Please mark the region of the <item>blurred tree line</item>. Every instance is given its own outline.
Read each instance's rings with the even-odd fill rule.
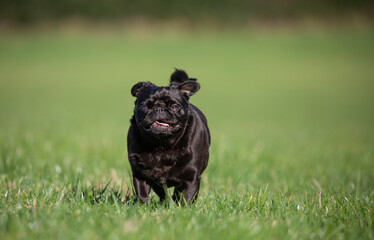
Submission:
[[[0,20],[21,23],[32,23],[41,21],[58,20],[75,17],[79,17],[90,20],[115,20],[136,17],[140,17],[164,20],[178,18],[196,21],[207,19],[219,21],[239,21],[247,19],[297,19],[305,16],[322,17],[337,17],[344,16],[348,14],[360,15],[370,19],[374,19],[374,0],[258,0],[145,0],[0,0]]]

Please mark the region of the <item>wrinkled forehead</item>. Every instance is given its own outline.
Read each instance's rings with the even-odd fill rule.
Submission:
[[[142,103],[150,101],[152,102],[159,101],[167,102],[172,101],[176,101],[181,100],[181,97],[178,91],[170,89],[170,87],[165,87],[151,86],[153,87],[148,87],[142,90],[138,97],[138,102]]]

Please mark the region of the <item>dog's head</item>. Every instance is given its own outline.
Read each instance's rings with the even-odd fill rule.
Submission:
[[[175,133],[184,128],[187,122],[189,111],[189,98],[200,89],[200,85],[195,79],[191,78],[182,70],[177,70],[171,75],[170,81],[170,85],[165,87],[159,87],[150,82],[140,82],[134,85],[131,90],[132,95],[137,98],[135,102],[134,118],[137,126],[139,129],[147,134],[160,138],[171,136]]]

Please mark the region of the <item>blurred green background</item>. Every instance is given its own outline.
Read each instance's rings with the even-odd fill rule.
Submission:
[[[301,1],[289,0],[280,1],[276,0],[260,1],[262,0],[208,0],[204,1],[192,0],[188,1],[156,0],[152,1],[142,0],[135,1],[129,0],[55,0],[4,0],[0,2],[0,13],[1,19],[15,21],[21,23],[29,23],[41,21],[56,20],[60,20],[69,17],[79,17],[91,20],[117,20],[125,18],[138,17],[157,19],[166,19],[170,20],[181,19],[198,22],[202,20],[211,20],[236,23],[250,19],[258,19],[279,20],[280,18],[287,19],[298,19],[306,17],[339,18],[349,15],[357,15],[373,19],[374,3],[369,0],[358,0],[354,1],[350,0],[305,0]]]
[[[373,1],[203,1],[25,1],[0,1],[0,238],[11,239],[75,238],[92,239],[120,238],[126,236],[171,239],[193,236],[202,239],[209,237],[219,239],[251,237],[297,239],[316,238],[373,238],[374,174],[374,52]],[[71,197],[77,178],[81,187],[101,186],[112,180],[110,187],[125,192],[131,188],[131,175],[126,153],[126,136],[135,100],[130,93],[131,86],[140,81],[151,81],[159,85],[167,85],[174,67],[183,69],[201,83],[201,90],[190,99],[207,115],[212,135],[211,158],[203,178],[200,196],[195,208],[165,210],[161,206],[150,207],[101,201],[93,206],[86,196]]]

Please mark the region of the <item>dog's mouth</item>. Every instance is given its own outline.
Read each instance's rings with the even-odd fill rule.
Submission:
[[[169,123],[163,121],[157,120],[158,121],[154,121],[153,124],[150,125],[148,129],[153,132],[158,133],[164,133],[169,132],[169,133],[178,129],[179,129],[179,124],[175,124]]]
[[[174,133],[172,132],[178,131],[181,127],[181,126],[178,122],[174,123],[164,121],[160,120],[156,120],[152,122],[154,123],[147,124],[145,121],[143,121],[139,123],[139,127],[141,127],[145,130],[144,131],[152,135],[156,135],[160,136],[165,135],[170,135]]]
[[[151,128],[158,126],[164,127],[168,127],[167,128],[171,127],[170,124],[163,122],[155,121],[151,126]]]

